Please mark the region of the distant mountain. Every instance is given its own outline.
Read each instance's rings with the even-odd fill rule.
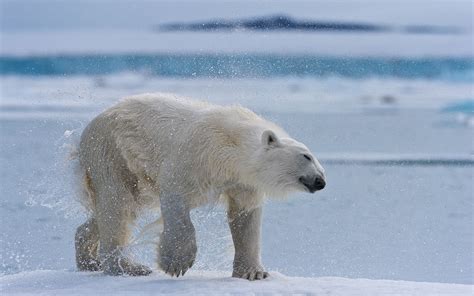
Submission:
[[[285,15],[277,15],[273,16],[268,16],[251,18],[239,20],[213,20],[200,22],[184,23],[169,23],[156,27],[161,31],[222,31],[239,30],[274,31],[278,30],[283,31],[299,30],[300,31],[364,31],[369,32],[390,30],[390,28],[383,26],[366,23],[346,22],[326,22],[306,20],[297,20]]]
[[[454,27],[423,25],[411,25],[397,28],[369,23],[357,22],[338,22],[305,20],[298,20],[285,15],[274,15],[235,20],[218,19],[198,22],[191,22],[185,23],[181,22],[167,23],[154,28],[159,31],[236,31],[240,30],[259,31],[335,31],[358,32],[369,32],[396,31],[411,34],[459,34],[464,32],[461,29]]]

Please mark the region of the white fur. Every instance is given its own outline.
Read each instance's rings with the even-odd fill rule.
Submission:
[[[146,197],[139,204],[146,205],[159,202],[156,195],[159,191],[165,173],[167,182],[171,178],[180,194],[187,196],[191,208],[199,206],[211,199],[217,199],[227,189],[236,185],[248,187],[257,192],[258,200],[241,201],[246,207],[251,208],[260,205],[262,196],[285,196],[293,191],[304,190],[297,182],[298,174],[307,174],[309,169],[324,174],[323,170],[316,158],[312,167],[305,166],[303,161],[298,161],[299,154],[310,153],[306,146],[290,138],[285,131],[273,123],[265,120],[249,110],[240,106],[218,106],[177,97],[169,94],[144,94],[127,98],[103,113],[96,120],[113,121],[113,125],[103,129],[99,136],[112,138],[121,154],[126,161],[129,170],[138,176],[141,196]],[[271,130],[278,138],[279,149],[269,150],[262,142],[262,134],[267,130]],[[89,150],[82,149],[81,161],[86,167],[88,161],[96,161]]]
[[[101,239],[110,245],[106,253],[113,253],[113,248],[123,244],[128,239],[128,233],[122,223],[132,221],[141,208],[159,207],[164,197],[159,195],[175,196],[183,201],[183,206],[188,210],[212,201],[231,198],[236,218],[241,210],[250,211],[260,207],[264,196],[284,196],[293,191],[308,191],[298,180],[303,176],[319,176],[324,178],[324,171],[307,147],[293,139],[282,129],[273,123],[265,120],[246,108],[238,106],[218,106],[177,97],[169,94],[143,94],[125,99],[96,117],[83,132],[79,152],[81,167],[85,173],[86,189],[92,214],[91,226],[98,224]],[[79,231],[77,235],[78,249],[83,253],[95,247],[92,243],[85,244],[81,238],[92,235]],[[132,271],[140,273],[144,270],[127,261]],[[180,200],[169,204],[176,210],[181,209]],[[253,216],[256,222],[248,224],[260,225],[258,210]],[[184,210],[179,217],[185,220],[188,214]],[[259,231],[254,231],[255,240],[258,245]],[[245,239],[236,234],[236,240]],[[115,229],[109,225],[119,224]]]

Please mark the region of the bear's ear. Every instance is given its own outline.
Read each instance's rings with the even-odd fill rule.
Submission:
[[[265,146],[271,147],[275,147],[279,146],[280,143],[278,138],[274,132],[270,130],[267,130],[262,133],[262,144]]]

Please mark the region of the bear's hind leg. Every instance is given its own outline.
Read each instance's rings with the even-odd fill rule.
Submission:
[[[134,262],[124,254],[124,249],[127,245],[129,241],[129,225],[133,218],[133,212],[130,202],[134,200],[130,193],[125,188],[121,188],[118,192],[109,192],[115,186],[107,186],[107,192],[99,192],[97,208],[97,220],[100,238],[100,243],[99,254],[102,268],[105,274],[114,275],[122,275],[141,276],[150,274],[152,270],[146,266]]]
[[[100,270],[100,262],[98,258],[99,233],[97,223],[94,218],[90,218],[89,220],[77,228],[75,239],[76,258],[76,262],[77,268],[81,271],[96,271]]]

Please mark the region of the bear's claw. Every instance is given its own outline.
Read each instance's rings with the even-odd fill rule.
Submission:
[[[245,277],[249,280],[251,281],[256,280],[261,280],[267,278],[269,276],[268,272],[258,271],[254,272],[252,272],[248,273],[248,278],[246,275]]]
[[[173,276],[179,277],[180,275],[183,276],[188,270],[188,269],[192,267],[194,263],[194,258],[190,260],[188,259],[180,260],[178,260],[182,262],[177,262],[176,260],[172,261],[168,259],[170,258],[167,258],[161,257],[160,264],[160,266],[166,274],[170,274],[168,275]],[[171,261],[171,262],[164,266],[161,263],[165,261]]]
[[[238,272],[234,270],[234,271],[232,275],[233,277],[245,279],[252,281],[256,280],[260,280],[265,279],[269,277],[269,273],[262,270],[256,269],[252,269],[244,272]]]

